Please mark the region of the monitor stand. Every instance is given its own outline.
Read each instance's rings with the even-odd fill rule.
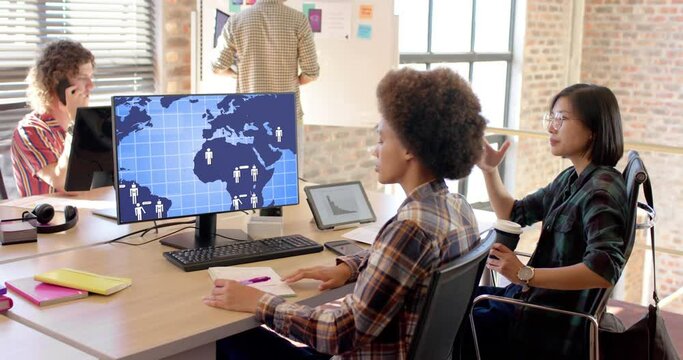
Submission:
[[[91,188],[92,189],[109,186],[113,186],[114,184],[113,177],[113,173],[110,171],[94,171],[92,175]]]
[[[164,237],[160,242],[165,245],[180,249],[190,249],[204,247],[225,245],[238,241],[251,240],[248,235],[241,230],[237,229],[224,229],[216,230],[216,214],[205,214],[196,217],[196,228],[194,232],[182,232]]]

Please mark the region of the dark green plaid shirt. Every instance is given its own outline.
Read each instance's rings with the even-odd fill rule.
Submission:
[[[617,281],[625,263],[623,252],[627,212],[627,198],[623,176],[612,167],[589,164],[579,177],[573,167],[564,170],[551,184],[515,202],[511,214],[511,220],[525,226],[542,220],[543,226],[537,246],[529,262],[530,266],[537,268],[557,268],[581,263],[614,285]],[[561,353],[570,358],[581,358],[585,352],[585,341],[586,322],[577,318],[569,320],[565,315],[549,316],[545,313],[540,317],[536,311],[526,308],[516,314],[520,320],[512,333],[520,335],[520,341],[537,350],[540,343],[543,347]],[[597,290],[564,291],[533,288],[527,292],[518,294],[520,298],[533,303],[586,313],[595,311]],[[525,358],[536,358],[531,353]]]

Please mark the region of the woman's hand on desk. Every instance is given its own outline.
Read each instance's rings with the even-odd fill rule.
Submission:
[[[341,263],[336,266],[319,266],[300,269],[293,273],[282,278],[282,280],[288,283],[292,283],[306,278],[310,279],[321,280],[322,282],[319,286],[319,290],[323,290],[336,288],[346,284],[351,275],[351,269],[345,263]]]
[[[207,305],[228,310],[255,313],[259,300],[265,293],[255,288],[249,286],[243,285],[238,282],[231,280],[218,279],[214,281],[214,287],[209,296],[204,297],[203,302]]]

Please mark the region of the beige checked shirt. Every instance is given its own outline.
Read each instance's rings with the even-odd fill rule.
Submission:
[[[314,79],[319,76],[319,69],[313,36],[307,17],[302,13],[284,5],[281,0],[259,0],[254,6],[231,17],[222,32],[212,64],[213,70],[227,70],[235,63],[237,67],[237,92],[242,93],[267,92],[296,92],[297,121],[301,124],[303,115],[300,102],[299,87],[299,66],[302,74]]]

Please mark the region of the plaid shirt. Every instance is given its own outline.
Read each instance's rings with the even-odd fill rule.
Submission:
[[[583,263],[590,269],[614,285],[617,281],[625,264],[623,252],[627,212],[627,202],[625,185],[621,174],[611,167],[589,164],[579,177],[573,167],[566,169],[549,185],[515,202],[510,219],[524,226],[543,220],[543,226],[538,244],[529,262],[530,266],[541,268],[555,268]],[[586,349],[578,345],[585,343],[586,324],[584,320],[546,313],[541,314],[528,308],[517,312],[518,320],[510,333],[522,344],[521,349],[533,349],[538,355],[539,345],[555,353],[559,351],[569,358],[582,358]],[[594,312],[596,305],[596,290],[567,291],[532,288],[527,292],[518,295],[529,302],[585,313]],[[522,357],[533,357],[531,353]]]
[[[13,133],[11,151],[13,170],[16,185],[20,196],[29,196],[56,192],[55,189],[38,177],[37,172],[49,164],[56,163],[63,151],[66,132],[50,114],[39,114],[35,112],[31,112],[22,119]]]
[[[298,67],[302,67],[300,73],[314,79],[319,76],[319,69],[313,36],[307,17],[302,13],[284,5],[281,0],[260,0],[249,9],[230,17],[222,32],[222,36],[216,48],[216,55],[212,63],[213,70],[226,70],[237,62],[237,92],[244,93],[267,92],[296,92],[296,100],[297,122],[302,123],[303,112],[301,108],[299,92]]]
[[[388,221],[380,231],[371,248],[354,256],[338,258],[337,262],[345,262],[352,270],[351,281],[356,280],[354,291],[342,299],[340,307],[321,306],[313,308],[303,305],[285,302],[282,298],[266,294],[260,300],[256,315],[258,319],[279,333],[305,343],[323,353],[340,354],[334,359],[406,359],[420,312],[424,304],[430,277],[438,267],[470,251],[478,242],[477,223],[472,209],[463,197],[457,194],[450,194],[442,179],[418,186],[407,198],[400,207],[396,216]]]

